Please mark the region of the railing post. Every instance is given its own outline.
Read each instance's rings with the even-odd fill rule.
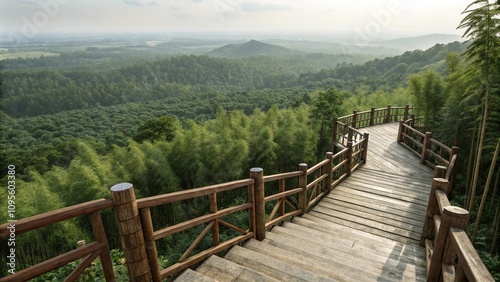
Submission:
[[[299,169],[302,173],[299,177],[299,188],[302,188],[302,192],[299,193],[299,200],[298,198],[299,205],[299,209],[303,210],[302,211],[302,214],[306,213],[307,209],[307,199],[308,201],[307,192],[307,172],[308,166],[306,163],[303,163],[299,164]]]
[[[399,123],[398,133],[397,137],[397,141],[398,143],[402,143],[403,141],[404,125],[404,121],[400,120]]]
[[[264,199],[265,197],[263,173],[263,168],[250,168],[250,178],[253,178],[255,180],[254,187],[254,208],[255,220],[254,233],[255,239],[261,241],[265,239],[265,234],[266,230],[265,225],[265,203]]]
[[[393,106],[389,105],[387,107],[386,118],[385,123],[390,123],[391,121],[391,107]]]
[[[156,246],[156,243],[154,239],[154,232],[150,208],[141,208],[139,212],[143,226],[143,230],[145,242],[146,249],[149,261],[149,265],[151,273],[152,279],[155,282],[161,282],[160,266],[158,260],[158,254]]]
[[[427,149],[430,149],[430,140],[432,136],[432,133],[430,132],[426,132],[424,136],[424,140],[423,141],[421,155],[420,162],[424,165],[427,158]]]
[[[434,170],[433,178],[445,178],[447,170],[447,168],[446,167],[441,165],[437,165]]]
[[[420,246],[425,247],[425,239],[434,240],[434,216],[439,214],[439,208],[436,196],[436,190],[445,190],[449,183],[446,179],[442,178],[434,178],[432,184],[430,193],[428,203],[426,214],[426,217],[423,228],[420,242]]]
[[[375,108],[372,107],[370,113],[370,126],[373,126],[374,125],[375,113]]]
[[[329,161],[326,165],[325,168],[328,174],[328,176],[325,181],[326,190],[329,192],[331,189],[332,184],[333,180],[332,176],[333,162],[333,153],[331,152],[327,152],[326,154],[326,158],[330,160]]]
[[[443,259],[447,259],[444,255],[444,251],[447,243],[448,237],[449,232],[451,227],[465,228],[468,222],[469,216],[468,211],[462,208],[454,206],[446,206],[443,211],[440,228],[436,237],[434,241],[434,248],[428,273],[427,277],[427,281],[439,281],[440,279],[442,269]]]
[[[363,149],[362,156],[363,163],[366,163],[367,161],[368,148],[369,138],[369,133],[364,133],[363,135],[365,140],[363,145]]]
[[[452,187],[453,188],[455,176],[457,169],[457,167],[458,163],[456,159],[454,164],[452,161],[454,156],[455,156],[458,158],[459,147],[455,146],[454,145],[451,149],[449,163],[449,170],[450,170],[447,174],[447,178],[450,182],[450,194],[451,192]]]
[[[121,183],[115,185],[110,188],[116,217],[122,245],[129,274],[130,281],[151,281],[148,259],[146,251],[144,237],[141,222],[139,215],[135,194],[132,183]]]
[[[352,146],[353,148],[353,143],[352,141],[348,141],[347,144],[347,150],[348,148],[346,155],[347,155],[346,170],[348,176],[352,175],[351,174],[352,164],[352,159],[353,151]]]
[[[335,150],[337,142],[337,133],[338,119],[336,116],[334,119],[333,117],[332,138],[332,152],[335,152]]]
[[[90,217],[94,235],[97,242],[101,242],[106,244],[107,246],[105,250],[101,251],[100,257],[103,270],[106,281],[115,281],[115,278],[113,268],[113,263],[110,254],[109,246],[106,235],[105,228],[103,224],[101,216],[99,211],[90,214]]]
[[[356,123],[357,125],[357,111],[355,110],[353,111],[352,126],[353,128],[357,128]]]
[[[405,105],[404,117],[404,121],[408,120],[409,114],[409,105]]]
[[[215,218],[214,223],[212,229],[213,245],[217,247],[220,243],[219,230],[219,220]],[[209,207],[210,213],[216,213],[218,209],[217,204],[217,195],[218,194],[215,193],[208,195],[209,201]]]
[[[410,127],[415,128],[415,114],[411,114],[410,117],[411,122],[410,123]]]

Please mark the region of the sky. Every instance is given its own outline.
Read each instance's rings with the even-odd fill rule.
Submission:
[[[413,36],[438,33],[455,34],[463,34],[456,28],[463,17],[462,12],[472,0],[353,0],[191,0],[0,0],[0,33],[20,34],[27,39],[32,38],[45,32],[166,32],[218,32],[273,33],[280,34],[291,33],[338,34],[350,34],[366,39]]]

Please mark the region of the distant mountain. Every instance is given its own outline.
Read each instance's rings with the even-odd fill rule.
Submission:
[[[259,56],[286,56],[301,53],[298,51],[289,49],[284,47],[253,40],[247,42],[242,44],[231,44],[220,47],[213,50],[207,53],[208,55],[216,57],[239,58],[245,58]]]
[[[406,51],[419,50],[425,50],[437,44],[446,44],[458,41],[460,42],[464,40],[462,38],[460,35],[444,34],[431,34],[422,36],[396,39],[372,42],[373,45],[381,46],[386,48],[397,49],[404,52]]]
[[[393,56],[401,54],[402,52],[398,50],[379,46],[359,46],[351,44],[335,42],[329,42],[302,40],[270,39],[269,43],[308,53],[319,53],[337,55],[341,54],[358,55],[370,55],[376,57],[382,57]]]

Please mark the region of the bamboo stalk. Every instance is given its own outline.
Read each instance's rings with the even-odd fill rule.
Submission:
[[[471,241],[474,242],[475,237],[479,228],[479,226],[482,214],[486,201],[489,189],[497,160],[500,149],[500,138],[497,142],[497,143],[495,151],[489,171],[482,197],[477,216],[473,232],[471,237]]]

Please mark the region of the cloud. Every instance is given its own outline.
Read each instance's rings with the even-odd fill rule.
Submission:
[[[177,11],[181,11],[185,10],[183,8],[179,6],[171,5],[170,8],[173,12],[174,11],[179,12]]]
[[[249,12],[267,12],[272,11],[270,12],[281,11],[287,11],[294,10],[294,7],[293,7],[289,5],[284,5],[269,3],[248,2],[246,3],[242,3],[240,8],[244,11]]]
[[[193,2],[199,3],[203,3],[205,1],[201,0],[190,0]]]
[[[158,5],[158,1],[154,0],[123,0],[124,3],[129,5],[136,6],[144,6],[148,5],[151,6]]]

